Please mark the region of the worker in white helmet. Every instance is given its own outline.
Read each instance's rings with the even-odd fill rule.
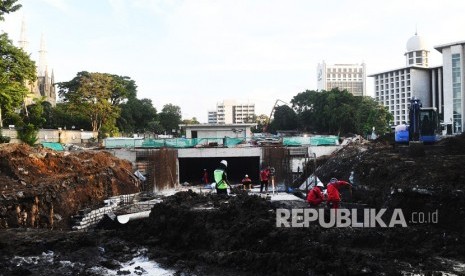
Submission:
[[[321,203],[325,200],[323,193],[324,186],[323,183],[319,182],[308,192],[307,199],[307,201],[311,207],[319,207]]]
[[[231,189],[231,187],[227,179],[226,169],[228,164],[226,160],[222,160],[219,165],[219,166],[214,172],[214,177],[216,184],[217,195],[228,195],[227,191],[228,185]]]

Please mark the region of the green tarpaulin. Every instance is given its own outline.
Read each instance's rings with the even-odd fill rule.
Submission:
[[[55,142],[43,142],[41,143],[45,148],[49,148],[57,151],[64,151],[64,149],[61,143]]]

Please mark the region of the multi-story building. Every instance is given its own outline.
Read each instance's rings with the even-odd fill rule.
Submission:
[[[411,97],[420,98],[424,107],[436,107],[441,115],[443,111],[442,78],[442,67],[428,67],[428,57],[429,53],[424,39],[416,34],[407,41],[407,52],[404,54],[406,58],[406,66],[401,68],[385,71],[370,75],[370,77],[374,77],[375,93],[375,100],[389,109],[394,118],[392,124],[396,125],[408,122],[408,116]]]
[[[218,123],[217,116],[217,111],[208,111],[208,124],[216,124]]]
[[[443,80],[443,98],[441,103],[444,107],[444,123],[448,124],[452,124],[452,129],[454,133],[459,133],[463,132],[465,125],[463,115],[465,112],[465,101],[464,103],[465,95],[465,61],[464,57],[465,53],[465,41],[461,41],[437,46],[433,47],[438,51],[442,53],[443,61],[443,72],[442,76]]]
[[[360,64],[341,64],[327,65],[324,61],[318,64],[317,71],[317,78],[318,90],[324,90],[328,91],[334,88],[338,88],[341,90],[347,90],[355,96],[362,96],[366,95],[366,67],[364,63]]]
[[[428,52],[426,44],[422,38],[416,34],[407,41],[406,63],[406,67],[374,74],[370,76],[375,78],[375,99],[381,104],[389,108],[389,110],[394,117],[394,125],[404,123],[408,123],[408,116],[409,102],[412,97],[420,98],[424,107],[435,107],[438,112],[440,120],[446,125],[451,125],[451,129],[453,133],[462,133],[465,126],[463,115],[465,112],[465,61],[464,57],[465,53],[465,41],[454,42],[433,47],[442,54],[443,62],[443,66],[428,67]]]
[[[255,103],[237,103],[233,100],[227,100],[217,103],[216,111],[208,111],[208,123],[227,124],[250,123],[250,119],[254,117],[255,113]]]

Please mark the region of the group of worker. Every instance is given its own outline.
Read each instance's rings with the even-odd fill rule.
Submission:
[[[319,182],[308,192],[306,200],[311,207],[319,207],[322,203],[326,201],[326,203],[329,208],[338,209],[341,201],[341,197],[339,191],[341,187],[347,186],[352,193],[352,185],[348,182],[336,179],[332,177],[330,181],[327,185],[326,190],[327,191],[323,192],[324,187],[323,183]],[[218,195],[227,195],[227,189],[231,187],[228,180],[226,171],[228,164],[227,160],[222,160],[217,168],[214,172],[215,187]],[[268,193],[268,186],[270,177],[272,173],[270,167],[267,167],[260,171],[260,194],[264,190]],[[244,190],[251,189],[251,185],[252,181],[247,174],[242,180],[243,188]],[[208,177],[206,170],[204,170],[204,178]]]
[[[266,167],[260,171],[260,192],[261,194],[264,190],[267,194],[268,190],[269,183],[270,181],[271,171],[270,166]],[[250,190],[252,187],[252,181],[246,173],[245,177],[244,177],[241,182],[244,190]]]
[[[229,163],[225,160],[222,160],[217,168],[214,172],[215,187],[218,195],[227,195],[227,188],[232,186],[228,182],[226,170]],[[268,186],[272,172],[271,168],[268,166],[260,171],[260,192],[261,194],[264,190],[267,194],[268,190]],[[250,190],[252,187],[252,181],[247,173],[241,181],[243,190]],[[209,183],[208,174],[207,170],[204,169],[201,180],[201,182],[207,184]]]
[[[331,179],[327,186],[326,192],[323,192],[324,187],[324,183],[318,182],[308,193],[306,199],[310,206],[315,208],[320,207],[323,202],[326,201],[328,208],[338,209],[341,201],[339,190],[342,187],[347,186],[351,193],[352,189],[352,185],[345,181],[339,180],[335,178],[331,178]]]

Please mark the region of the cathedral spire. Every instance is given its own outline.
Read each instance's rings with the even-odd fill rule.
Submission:
[[[24,16],[22,20],[21,27],[20,38],[18,42],[19,46],[23,51],[27,52],[27,49],[28,43],[26,39],[26,26],[25,19]]]
[[[46,72],[47,62],[47,55],[45,41],[44,35],[42,33],[41,38],[39,54],[38,74],[38,76],[44,76]]]

